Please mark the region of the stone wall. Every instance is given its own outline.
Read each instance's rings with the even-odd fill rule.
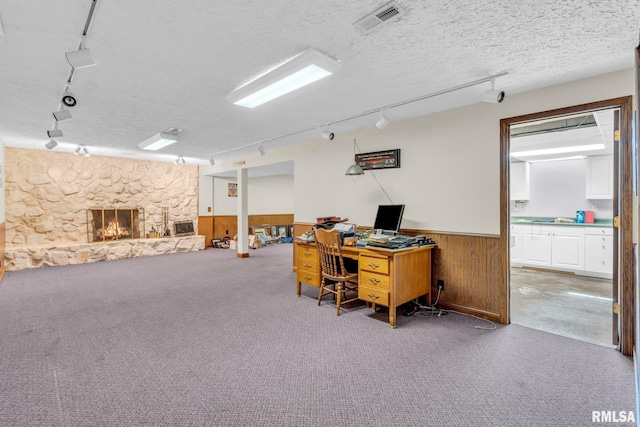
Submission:
[[[70,153],[12,148],[6,148],[5,174],[6,218],[6,260],[8,269],[15,269],[15,260],[30,256],[42,248],[62,248],[71,252],[87,244],[87,208],[141,207],[145,210],[144,229],[147,233],[154,227],[159,229],[162,224],[162,207],[168,207],[170,229],[175,221],[193,220],[197,235],[198,203],[198,166],[96,156],[87,157]],[[99,252],[102,243],[94,243],[89,246]]]

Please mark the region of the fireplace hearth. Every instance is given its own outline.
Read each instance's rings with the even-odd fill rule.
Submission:
[[[144,236],[144,223],[140,221],[144,216],[144,212],[142,208],[130,208],[123,207],[119,208],[93,208],[87,210],[87,234],[88,242],[100,242],[139,238]]]

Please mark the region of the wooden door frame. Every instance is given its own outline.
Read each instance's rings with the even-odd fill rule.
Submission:
[[[620,114],[619,174],[621,178],[619,183],[620,219],[621,223],[619,231],[620,251],[618,259],[618,272],[620,292],[620,341],[619,348],[624,355],[631,356],[633,352],[634,336],[634,326],[633,322],[635,309],[634,282],[633,205],[633,191],[632,127],[633,105],[632,96],[623,97],[502,119],[500,123],[500,231],[501,261],[501,300],[505,304],[500,311],[505,314],[505,323],[510,323],[510,297],[509,287],[510,283],[509,226],[510,221],[509,198],[510,148],[509,129],[511,125],[524,123],[585,112],[619,108]]]

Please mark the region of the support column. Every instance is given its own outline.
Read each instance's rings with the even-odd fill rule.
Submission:
[[[237,214],[238,236],[238,240],[237,257],[244,258],[249,256],[248,239],[249,232],[248,223],[248,171],[245,167],[237,171]]]

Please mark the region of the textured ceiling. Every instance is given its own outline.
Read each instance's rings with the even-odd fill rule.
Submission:
[[[366,35],[352,24],[387,1],[299,0],[244,1],[98,0],[86,43],[99,65],[77,70],[70,88],[79,101],[71,111],[74,119],[59,124],[64,133],[56,150],[71,151],[82,143],[94,154],[172,161],[182,155],[191,163],[206,163],[213,153],[219,159],[236,157],[255,150],[261,140],[267,149],[316,139],[326,123],[338,133],[371,126],[378,118],[376,113],[350,120],[343,119],[507,71],[496,83],[507,95],[631,67],[640,27],[640,0],[545,0],[518,2],[507,0],[398,0],[409,14]],[[0,36],[0,118],[0,136],[8,147],[43,148],[71,68],[63,53],[76,49],[92,2],[88,0],[4,0],[0,5],[0,17],[5,33]],[[338,59],[343,67],[337,74],[252,110],[228,104],[226,95],[261,72],[311,47]],[[389,110],[390,119],[404,119],[447,108],[476,103],[491,84],[484,84]],[[136,144],[171,126],[184,129],[181,142],[154,153],[140,151]]]

